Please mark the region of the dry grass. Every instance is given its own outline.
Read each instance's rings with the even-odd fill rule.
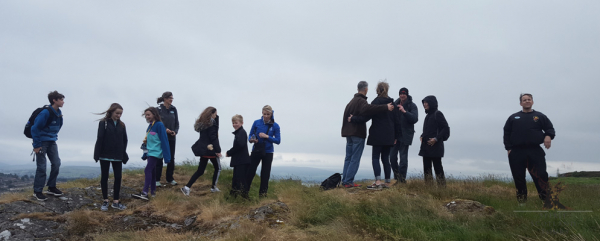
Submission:
[[[0,204],[4,204],[13,202],[18,201],[27,201],[30,194],[30,192],[13,193],[11,192],[9,193],[5,193],[1,195],[0,196]]]
[[[147,231],[125,232],[115,232],[98,234],[90,235],[93,240],[102,241],[120,241],[124,240],[139,241],[167,241],[190,240],[199,240],[192,232],[176,233],[171,232],[171,230],[164,228],[154,228]]]
[[[68,224],[68,233],[71,235],[82,236],[86,234],[86,233],[90,233],[103,226],[109,219],[106,213],[97,211],[83,210],[78,210],[65,214]]]
[[[57,186],[62,189],[77,188],[84,188],[99,184],[101,179],[97,178],[89,179],[81,178],[83,179],[78,179],[62,183],[61,183]]]
[[[66,221],[66,216],[55,213],[49,212],[36,212],[34,213],[23,213],[18,215],[11,218],[11,220],[17,220],[27,218],[34,219],[51,221],[62,222]]]

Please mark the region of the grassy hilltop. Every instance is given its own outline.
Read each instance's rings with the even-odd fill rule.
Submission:
[[[250,201],[230,198],[228,194],[232,176],[232,170],[223,170],[219,182],[222,193],[209,193],[212,165],[192,188],[191,197],[185,197],[179,190],[198,167],[187,163],[176,167],[175,178],[181,183],[177,186],[158,188],[157,197],[148,202],[122,197],[123,203],[129,207],[126,211],[117,212],[111,209],[107,212],[101,212],[98,206],[91,206],[63,214],[33,213],[22,215],[13,219],[27,218],[49,220],[66,223],[68,240],[203,240],[207,239],[226,240],[596,240],[600,239],[600,181],[593,179],[586,180],[569,177],[551,180],[552,184],[562,181],[566,186],[559,196],[560,202],[570,208],[569,212],[542,210],[542,203],[537,197],[533,183],[528,183],[530,201],[523,207],[517,205],[514,184],[490,176],[461,180],[448,180],[447,189],[428,186],[421,180],[409,180],[407,184],[380,191],[372,191],[361,188],[322,191],[317,187],[308,187],[295,180],[280,180],[270,182],[268,198],[258,198],[258,177],[253,182]],[[290,209],[263,223],[244,218],[252,210],[272,203],[278,200],[286,204]],[[447,204],[458,199],[473,200],[494,208],[494,212],[453,213],[447,210]],[[139,191],[143,184],[143,170],[125,171],[122,185]],[[60,184],[60,189],[99,187],[99,179],[82,179]],[[191,226],[176,229],[157,225],[153,226],[140,225],[141,220],[153,220],[153,222],[182,224],[192,215],[198,218]],[[31,202],[30,192],[0,195],[0,205],[25,199]],[[116,221],[126,217],[137,217],[138,223],[121,224]]]

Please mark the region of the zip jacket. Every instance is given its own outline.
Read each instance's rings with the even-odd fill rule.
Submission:
[[[31,131],[33,142],[33,148],[37,148],[42,146],[42,142],[47,141],[57,141],[58,137],[58,133],[62,127],[63,123],[62,113],[60,109],[58,111],[51,107],[41,111],[35,119],[34,123],[31,129]],[[49,121],[50,124],[46,125]]]
[[[281,140],[280,133],[280,128],[278,124],[274,120],[274,110],[271,117],[271,119],[267,124],[263,121],[262,117],[254,122],[250,131],[248,139],[249,141],[253,135],[258,139],[259,143],[265,142],[265,153],[274,153],[274,148],[273,144],[280,144]],[[258,133],[263,133],[267,134],[270,138],[260,138]],[[270,130],[266,133],[268,128]],[[254,151],[254,144],[252,149]]]
[[[153,126],[151,122],[146,131],[148,132],[147,137],[147,142],[148,156],[159,158],[159,159],[164,158],[164,163],[169,163],[171,159],[170,147],[169,145],[168,138],[166,133],[166,129],[161,121],[156,121]]]

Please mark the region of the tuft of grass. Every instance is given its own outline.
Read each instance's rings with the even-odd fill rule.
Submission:
[[[28,193],[24,192],[20,192],[18,193],[14,192],[10,192],[8,193],[4,193],[0,195],[0,204],[4,204],[13,202],[18,201],[27,201],[29,196]]]
[[[90,233],[103,226],[108,220],[107,214],[98,211],[82,210],[78,210],[65,214],[68,224],[68,232],[70,235],[81,236]]]

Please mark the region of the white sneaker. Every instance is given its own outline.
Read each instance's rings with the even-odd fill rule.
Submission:
[[[160,187],[163,185],[161,183],[157,181],[156,183],[156,187]]]
[[[215,193],[216,192],[220,192],[220,191],[216,186],[211,188],[211,192]]]
[[[170,184],[174,186],[178,184],[175,180],[174,180],[169,183]]]
[[[190,188],[189,188],[186,186],[185,186],[180,189],[184,195],[189,196],[190,192]]]

